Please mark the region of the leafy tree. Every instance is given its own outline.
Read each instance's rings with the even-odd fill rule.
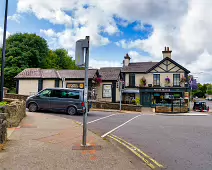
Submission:
[[[207,91],[205,92],[209,95],[212,95],[212,84],[208,84],[207,87]]]
[[[35,34],[24,33],[17,33],[8,37],[6,43],[6,52],[5,75],[5,87],[9,87],[10,89],[15,88],[15,84],[14,77],[26,68],[44,68],[53,69],[51,68],[58,69],[80,69],[75,65],[75,61],[69,56],[67,51],[64,49],[49,50],[47,43],[47,41],[43,38]],[[2,50],[0,47],[0,58],[2,55]],[[1,64],[1,58],[0,60],[0,66]]]
[[[4,71],[5,71],[4,74],[5,72],[4,76],[5,78],[4,82],[4,86],[10,88],[10,89],[15,88],[15,84],[16,86],[14,79],[15,76],[20,73],[23,69],[18,67],[6,67]]]
[[[57,49],[54,51],[50,50],[48,57],[45,59],[44,64],[44,68],[48,68],[63,69],[81,69],[75,65],[75,61],[69,56],[67,51],[64,49]]]
[[[6,67],[11,67],[16,66],[21,68],[34,67],[34,68],[43,66],[43,62],[48,55],[49,51],[48,46],[46,40],[41,37],[36,35],[37,34],[30,34],[26,33],[22,34],[23,33],[18,33],[8,37],[6,43]]]

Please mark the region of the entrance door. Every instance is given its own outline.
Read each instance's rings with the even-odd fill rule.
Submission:
[[[142,93],[142,106],[145,107],[151,107],[151,97],[150,93]]]

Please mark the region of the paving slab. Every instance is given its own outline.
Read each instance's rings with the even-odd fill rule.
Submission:
[[[23,119],[19,127],[14,129],[13,133],[9,136],[9,140],[6,144],[4,150],[0,152],[0,169],[9,170],[18,170],[16,169],[25,170],[44,170],[48,169],[61,170],[80,169],[78,170],[87,169],[92,169],[96,170],[103,169],[112,169],[116,170],[123,169],[133,169],[144,170],[149,169],[139,160],[135,159],[134,155],[130,154],[123,149],[117,148],[108,141],[103,139],[89,131],[87,134],[87,143],[92,146],[101,146],[101,149],[85,150],[72,150],[73,146],[80,147],[82,138],[82,126],[78,125],[69,119],[48,114],[38,113],[27,113],[27,117]]]

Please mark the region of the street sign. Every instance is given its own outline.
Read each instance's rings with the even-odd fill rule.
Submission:
[[[85,65],[84,58],[84,48],[88,48],[88,40],[86,39],[81,39],[76,42],[75,53],[75,61],[77,66],[83,66]]]
[[[80,66],[84,65],[84,49],[82,48],[82,44],[83,40],[79,40],[76,42],[75,53],[75,61],[77,66]]]

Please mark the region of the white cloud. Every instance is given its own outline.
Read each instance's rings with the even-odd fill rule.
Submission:
[[[121,62],[117,61],[111,61],[103,60],[99,60],[91,58],[89,62],[90,67],[93,68],[97,68],[97,69],[101,67],[121,67],[122,66]]]
[[[0,26],[0,48],[2,46],[3,42],[3,30]],[[11,34],[8,32],[6,32],[6,38]]]
[[[129,62],[147,62],[152,61],[152,58],[148,56],[143,56],[139,53],[136,51],[129,51],[128,53],[131,58],[131,61]]]
[[[153,32],[147,40],[139,39],[135,40],[131,39],[121,40],[115,43],[119,46],[127,49],[140,50],[147,52],[151,55],[153,60],[158,60],[162,59],[162,54],[161,52],[164,48],[164,46],[169,46],[173,51],[173,59],[191,69],[192,71],[199,67],[204,71],[212,71],[208,63],[211,63],[212,45],[211,39],[212,35],[212,21],[207,18],[212,15],[211,7],[212,3],[207,0],[162,0],[158,1],[154,0],[134,0],[130,1],[120,0],[104,0],[100,1],[96,0],[59,0],[55,1],[49,0],[18,0],[18,13],[29,12],[35,14],[36,17],[40,19],[44,19],[54,24],[62,24],[66,26],[66,30],[57,34],[58,35],[57,43],[72,52],[74,48],[76,39],[84,38],[86,35],[90,35],[92,44],[92,46],[101,46],[110,43],[108,37],[101,34],[115,35],[120,32],[117,25],[125,26],[130,23],[134,22],[151,24],[153,28]],[[212,77],[202,75],[202,80],[208,80],[212,81]],[[142,30],[142,26],[141,24],[136,27]],[[87,4],[87,8],[82,7]],[[136,56],[138,54],[134,53],[132,54]],[[119,23],[115,23],[118,19]],[[202,57],[205,61],[203,62]]]
[[[15,14],[11,16],[8,16],[8,20],[10,20],[14,21],[18,23],[20,23],[21,15],[19,14]]]
[[[57,36],[56,32],[52,29],[45,30],[41,29],[40,28],[40,33],[43,34],[48,37],[53,37]]]

